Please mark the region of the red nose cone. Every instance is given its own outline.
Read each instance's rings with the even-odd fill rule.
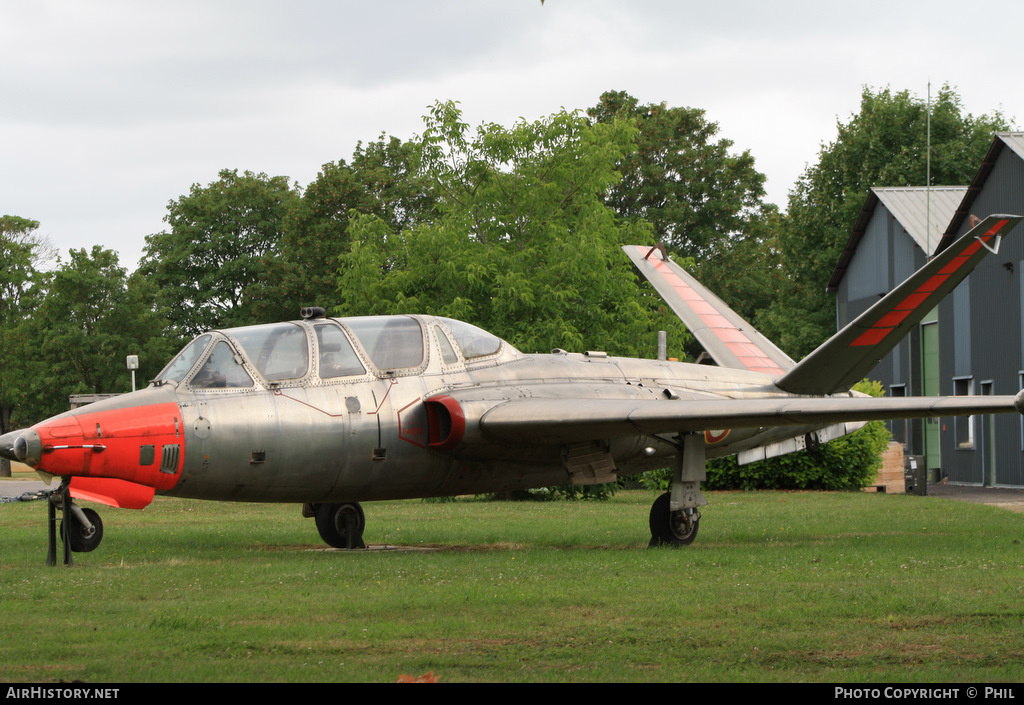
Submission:
[[[76,477],[115,478],[159,489],[169,489],[177,483],[184,459],[184,442],[180,412],[176,403],[96,407],[88,407],[42,422],[23,435],[33,432],[38,435],[38,461],[33,467],[54,475]]]

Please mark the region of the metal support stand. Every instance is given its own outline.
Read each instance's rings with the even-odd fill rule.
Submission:
[[[72,498],[70,494],[69,488],[65,484],[62,494],[62,511],[61,534],[63,546],[64,565],[73,566],[73,560],[71,547],[70,532],[72,529],[72,520],[71,516],[72,502]]]
[[[67,485],[62,485],[57,491],[52,493],[47,497],[48,513],[47,523],[48,533],[48,552],[46,565],[51,566],[56,565],[56,538],[57,530],[56,503],[60,501],[63,518],[60,531],[63,550],[63,565],[73,566],[73,560],[70,542],[71,518],[72,499]]]
[[[46,564],[50,566],[56,565],[56,509],[52,497],[47,497],[48,515],[47,521],[48,535],[48,552]]]

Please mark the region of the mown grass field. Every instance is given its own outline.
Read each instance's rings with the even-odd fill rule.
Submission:
[[[848,493],[710,493],[697,542],[686,550],[648,549],[647,513],[654,494],[630,490],[602,503],[387,502],[366,504],[367,543],[401,548],[355,552],[328,551],[295,506],[231,504],[161,499],[142,512],[102,508],[106,537],[97,552],[75,555],[75,567],[45,567],[45,505],[39,502],[0,505],[0,682],[394,682],[400,675],[434,673],[443,682],[595,681],[814,682],[1021,682],[1024,673],[1024,514],[929,497]]]

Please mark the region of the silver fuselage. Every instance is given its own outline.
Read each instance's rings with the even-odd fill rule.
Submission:
[[[138,393],[137,404],[143,395],[172,398],[181,410],[184,460],[179,482],[162,494],[207,499],[278,502],[338,502],[490,492],[586,482],[585,478],[568,473],[564,457],[566,444],[515,442],[490,437],[480,427],[480,417],[497,404],[523,398],[655,399],[750,398],[781,395],[766,375],[703,365],[567,353],[526,355],[503,343],[498,353],[476,360],[445,363],[439,351],[433,318],[416,316],[426,337],[426,355],[420,367],[378,371],[365,355],[366,374],[325,380],[313,369],[304,378],[269,384],[259,381],[250,389],[192,389],[187,383],[156,386]],[[670,436],[638,434],[628,438],[608,439],[608,450],[620,476],[669,465],[679,448]],[[469,410],[464,441],[450,451],[430,447],[426,399],[458,392]],[[717,435],[709,435],[708,457],[720,456],[805,431],[790,427],[786,429],[735,429],[716,443]],[[130,404],[128,396],[113,403]]]

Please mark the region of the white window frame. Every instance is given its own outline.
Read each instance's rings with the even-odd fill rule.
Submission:
[[[974,450],[976,446],[975,439],[975,430],[974,416],[954,416],[954,450]],[[953,391],[955,396],[969,396],[975,394],[974,380],[973,376],[953,377]]]

